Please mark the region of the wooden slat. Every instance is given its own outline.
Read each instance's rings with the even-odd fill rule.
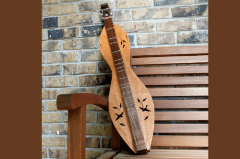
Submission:
[[[154,133],[208,133],[208,124],[155,124],[154,127]]]
[[[138,159],[138,158],[145,159],[153,158],[162,159],[173,159],[171,158],[178,159],[184,159],[188,158],[201,159],[207,159],[208,157],[208,150],[190,150],[192,149],[185,150],[167,149],[151,149],[151,151],[145,154],[141,154],[137,155],[138,154],[133,154],[132,152],[123,150],[114,157],[114,159],[127,159],[125,158]]]
[[[179,109],[186,108],[188,109],[193,108],[208,108],[208,99],[200,99],[196,100],[153,100],[155,109],[173,109],[175,108]]]
[[[103,154],[99,157],[96,159],[113,159],[113,157],[117,155],[117,153],[121,150],[113,150],[109,151]]]
[[[196,147],[208,147],[208,136],[153,136],[152,145],[153,146],[179,146]]]
[[[133,71],[138,75],[166,75],[183,74],[207,74],[208,72],[208,66],[175,66],[171,67],[142,67],[132,68]]]
[[[195,64],[204,63],[208,63],[208,55],[201,55],[197,56],[180,56],[162,57],[152,57],[136,58],[132,58],[132,63],[130,63],[134,66],[141,65],[155,65],[172,64]]]
[[[165,85],[207,85],[208,83],[208,76],[197,76],[195,77],[141,77],[140,79],[146,86],[150,86]]]
[[[167,112],[155,112],[155,120],[158,121],[162,121],[179,120],[189,121],[192,120],[206,120],[207,122],[208,118],[208,111],[171,111]]]
[[[193,55],[198,54],[208,54],[208,47],[207,45],[205,46],[195,46],[177,47],[166,47],[148,48],[143,48],[131,49],[131,55],[134,56],[155,56],[172,55],[182,55],[189,54]]]
[[[184,96],[188,97],[193,96],[208,96],[208,87],[195,87],[193,88],[148,88],[149,91],[152,97],[171,97],[169,96],[175,97],[179,97]]]

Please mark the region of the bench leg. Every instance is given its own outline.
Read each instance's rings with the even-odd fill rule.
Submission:
[[[68,150],[68,159],[85,159],[85,145],[86,127],[86,106],[81,106],[83,107],[78,108],[75,110],[68,110],[68,138],[67,142]]]

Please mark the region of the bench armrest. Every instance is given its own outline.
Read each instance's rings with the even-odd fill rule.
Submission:
[[[75,94],[64,94],[58,95],[57,100],[57,108],[60,110],[68,110],[68,138],[67,142],[68,152],[68,159],[85,159],[85,146],[86,138],[85,140],[86,132],[86,105],[88,104],[92,104],[100,106],[103,110],[108,110],[108,100],[105,98],[95,94],[87,93],[79,93]]]
[[[88,104],[93,104],[99,106],[106,111],[108,111],[108,100],[105,98],[101,96],[95,94],[89,93],[78,93],[76,94],[64,94],[58,95],[57,100],[57,108],[60,110],[74,110],[78,108],[82,108],[80,107],[85,106]]]

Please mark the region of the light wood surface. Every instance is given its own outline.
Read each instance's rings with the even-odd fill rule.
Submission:
[[[146,86],[169,85],[207,85],[208,83],[208,76],[199,76],[195,77],[141,77],[140,79]]]
[[[128,159],[126,158],[135,159],[139,159],[137,158],[146,159],[150,158],[165,159],[207,159],[208,157],[208,150],[184,150],[166,149],[162,149],[154,150],[154,149],[149,152],[149,153],[141,155],[133,155],[131,152],[127,151],[123,151],[117,154],[114,158],[115,159]]]
[[[152,101],[154,102],[155,109],[179,109],[186,108],[184,109],[198,108],[207,109],[208,107],[208,99],[200,99],[196,100],[156,100]]]
[[[208,96],[208,87],[195,87],[193,88],[148,88],[149,91],[152,97],[170,97],[168,96],[175,97],[180,97],[187,96],[185,97],[200,96]]]
[[[157,121],[161,121],[159,120],[163,121],[178,120],[208,120],[208,111],[171,111],[167,112],[155,112],[155,120]]]
[[[150,94],[145,86],[132,70],[130,66],[130,44],[129,39],[127,35],[121,28],[114,24],[114,26],[119,46],[121,51],[122,57],[128,78],[132,93],[137,112],[141,125],[142,130],[144,137],[147,149],[149,150],[151,146],[152,139],[154,127],[154,107],[151,95]],[[106,32],[106,28],[104,27],[100,36],[99,41],[99,47],[103,56],[108,64],[112,71],[112,78],[110,90],[109,95],[109,112],[114,125],[117,130],[123,139],[134,152],[136,152],[136,150],[133,137],[131,135],[131,130],[128,117],[127,116],[127,111],[124,102],[117,74],[115,65],[111,51],[108,38]],[[116,114],[121,114],[119,113],[124,112],[123,117],[116,121]],[[139,108],[147,107],[149,111],[143,111]],[[122,106],[120,109],[120,102]],[[122,42],[124,42],[124,48]],[[140,104],[138,101],[139,98]],[[120,125],[124,124],[125,126]]]
[[[144,67],[132,68],[134,72],[138,75],[170,75],[187,74],[207,74],[208,72],[208,66],[177,66],[173,67]]]
[[[208,133],[208,124],[155,124],[154,129],[154,133]]]
[[[208,55],[200,55],[198,56],[178,56],[160,57],[151,57],[137,58],[133,58],[132,60],[132,64],[133,66],[144,65],[155,65],[172,64],[193,64],[208,63]]]
[[[153,136],[153,139],[152,146],[178,146],[195,147],[208,147],[208,136],[184,136],[170,135],[168,136]]]
[[[150,48],[132,49],[131,50],[131,55],[135,57],[148,56],[154,56],[175,55],[195,55],[208,54],[208,47],[204,46],[191,46],[187,47],[164,47]]]

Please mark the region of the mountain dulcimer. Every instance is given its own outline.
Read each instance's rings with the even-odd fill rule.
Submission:
[[[109,112],[113,123],[118,132],[122,138],[131,149],[135,153],[144,153],[150,150],[153,135],[154,125],[154,107],[151,95],[150,94],[145,86],[132,70],[130,66],[130,42],[128,37],[126,33],[118,26],[112,22],[111,11],[107,3],[101,5],[101,12],[105,25],[101,33],[99,40],[99,47],[102,54],[112,71],[112,78],[110,90],[109,95]]]

